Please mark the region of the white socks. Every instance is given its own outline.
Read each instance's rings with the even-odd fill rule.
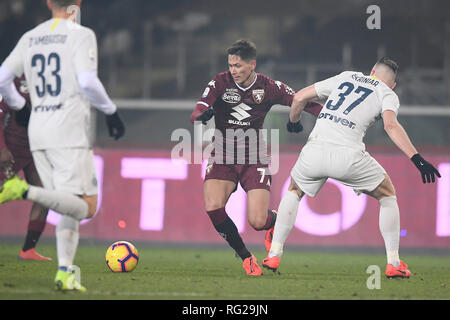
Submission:
[[[72,265],[78,245],[79,237],[79,221],[87,217],[88,213],[88,205],[84,200],[77,196],[69,193],[45,189],[40,187],[30,186],[26,198],[47,208],[54,210],[62,215],[56,227],[56,238],[58,262],[59,267],[68,267]]]
[[[280,257],[283,253],[283,247],[286,240],[295,223],[297,215],[299,204],[301,198],[295,193],[291,191],[287,191],[283,197],[279,205],[278,211],[273,237],[271,248],[269,253],[269,257],[273,257],[275,256]]]
[[[395,267],[399,266],[400,262],[399,253],[400,227],[400,218],[396,195],[379,200],[380,206],[379,225],[380,231],[383,237],[385,243],[387,259],[387,263],[391,264]]]
[[[78,245],[79,237],[79,221],[67,216],[62,215],[56,227],[56,241],[57,247],[58,265],[66,267],[73,265],[73,262]]]
[[[391,196],[380,200],[379,228],[385,243],[387,259],[387,263],[391,264],[395,267],[399,266],[400,262],[399,253],[400,229],[400,215],[396,196]],[[286,240],[295,223],[297,215],[299,203],[301,199],[295,192],[287,191],[283,197],[279,205],[277,218],[273,236],[272,245],[269,253],[269,257],[281,257],[283,253],[283,247]]]
[[[26,198],[43,206],[44,207],[51,209],[59,213],[73,218],[79,221],[86,218],[88,214],[88,204],[84,200],[79,197],[66,192],[62,192],[54,190],[50,190],[39,187],[32,186],[30,185]]]

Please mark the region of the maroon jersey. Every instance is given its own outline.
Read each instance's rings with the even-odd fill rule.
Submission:
[[[224,72],[216,75],[213,80],[209,82],[194,111],[191,116],[192,123],[204,110],[213,107],[215,114],[215,126],[218,131],[214,137],[214,155],[220,148],[224,157],[223,163],[232,164],[228,161],[232,158],[241,164],[239,154],[245,153],[245,163],[256,157],[260,161],[267,148],[265,144],[265,140],[260,134],[266,115],[275,104],[291,106],[295,92],[287,85],[279,81],[275,81],[264,75],[257,73],[254,82],[244,89],[234,81],[230,72]],[[305,108],[306,112],[318,115],[322,106],[318,104],[310,105]],[[230,130],[237,134],[230,139]],[[248,134],[252,128],[255,134]],[[230,156],[231,149],[234,153]],[[233,148],[229,147],[233,142]]]
[[[15,120],[15,111],[9,109],[3,100],[0,105],[0,149],[5,148],[9,149],[15,158],[21,157],[26,158],[32,158],[29,145],[27,129],[17,124]],[[14,82],[20,94],[29,102],[29,95],[24,77],[20,78],[16,78]]]

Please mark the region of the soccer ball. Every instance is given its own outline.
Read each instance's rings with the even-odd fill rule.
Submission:
[[[126,241],[117,241],[110,246],[107,251],[105,257],[108,268],[113,272],[129,272],[133,271],[136,267],[138,263],[139,259],[139,255],[136,247],[132,244]]]

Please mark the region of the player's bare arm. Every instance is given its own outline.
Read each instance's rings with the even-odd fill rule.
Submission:
[[[304,88],[296,93],[293,98],[290,111],[289,120],[287,124],[287,131],[297,133],[302,131],[303,127],[300,122],[301,113],[304,111],[309,101],[318,97],[316,90],[313,85],[308,87]],[[309,112],[317,116],[318,112],[321,108],[321,105],[316,103],[312,103],[313,106],[312,109],[319,109],[311,112]],[[320,105],[320,109],[316,107]]]
[[[383,112],[383,116],[384,128],[387,133],[391,139],[401,151],[405,153],[405,155],[410,158],[417,153],[416,149],[412,144],[406,132],[403,127],[398,121],[397,117],[394,111],[387,110]]]
[[[317,98],[318,96],[315,87],[312,85],[302,89],[295,94],[293,100],[291,107],[290,114],[290,121],[293,123],[300,121],[301,113],[304,109],[308,102],[309,101]]]
[[[421,173],[423,183],[435,182],[435,175],[440,178],[441,176],[437,169],[431,164],[425,160],[423,158],[418,152],[411,142],[406,132],[403,127],[398,121],[396,114],[392,110],[387,110],[383,112],[383,116],[384,128],[387,133],[391,139],[402,152],[409,157]]]

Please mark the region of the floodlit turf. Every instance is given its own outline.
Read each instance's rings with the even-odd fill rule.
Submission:
[[[182,249],[138,247],[140,258],[137,268],[131,273],[116,274],[109,271],[104,261],[105,247],[95,246],[80,246],[75,262],[81,269],[81,282],[89,289],[87,293],[62,293],[53,291],[53,280],[57,267],[55,246],[40,245],[37,251],[53,258],[52,262],[21,261],[16,258],[20,249],[19,245],[0,244],[0,299],[114,299],[217,300],[246,300],[351,299],[450,299],[450,258],[446,256],[419,256],[409,255],[404,258],[413,274],[410,279],[386,279],[384,275],[385,261],[384,255],[332,253],[315,253],[296,251],[286,251],[279,268],[281,275],[264,269],[264,275],[260,277],[249,277],[245,275],[240,259],[235,258],[231,250]],[[381,272],[380,289],[367,289],[367,282],[369,275],[366,271],[369,265],[379,266]],[[264,251],[253,251],[260,263],[265,256]]]

